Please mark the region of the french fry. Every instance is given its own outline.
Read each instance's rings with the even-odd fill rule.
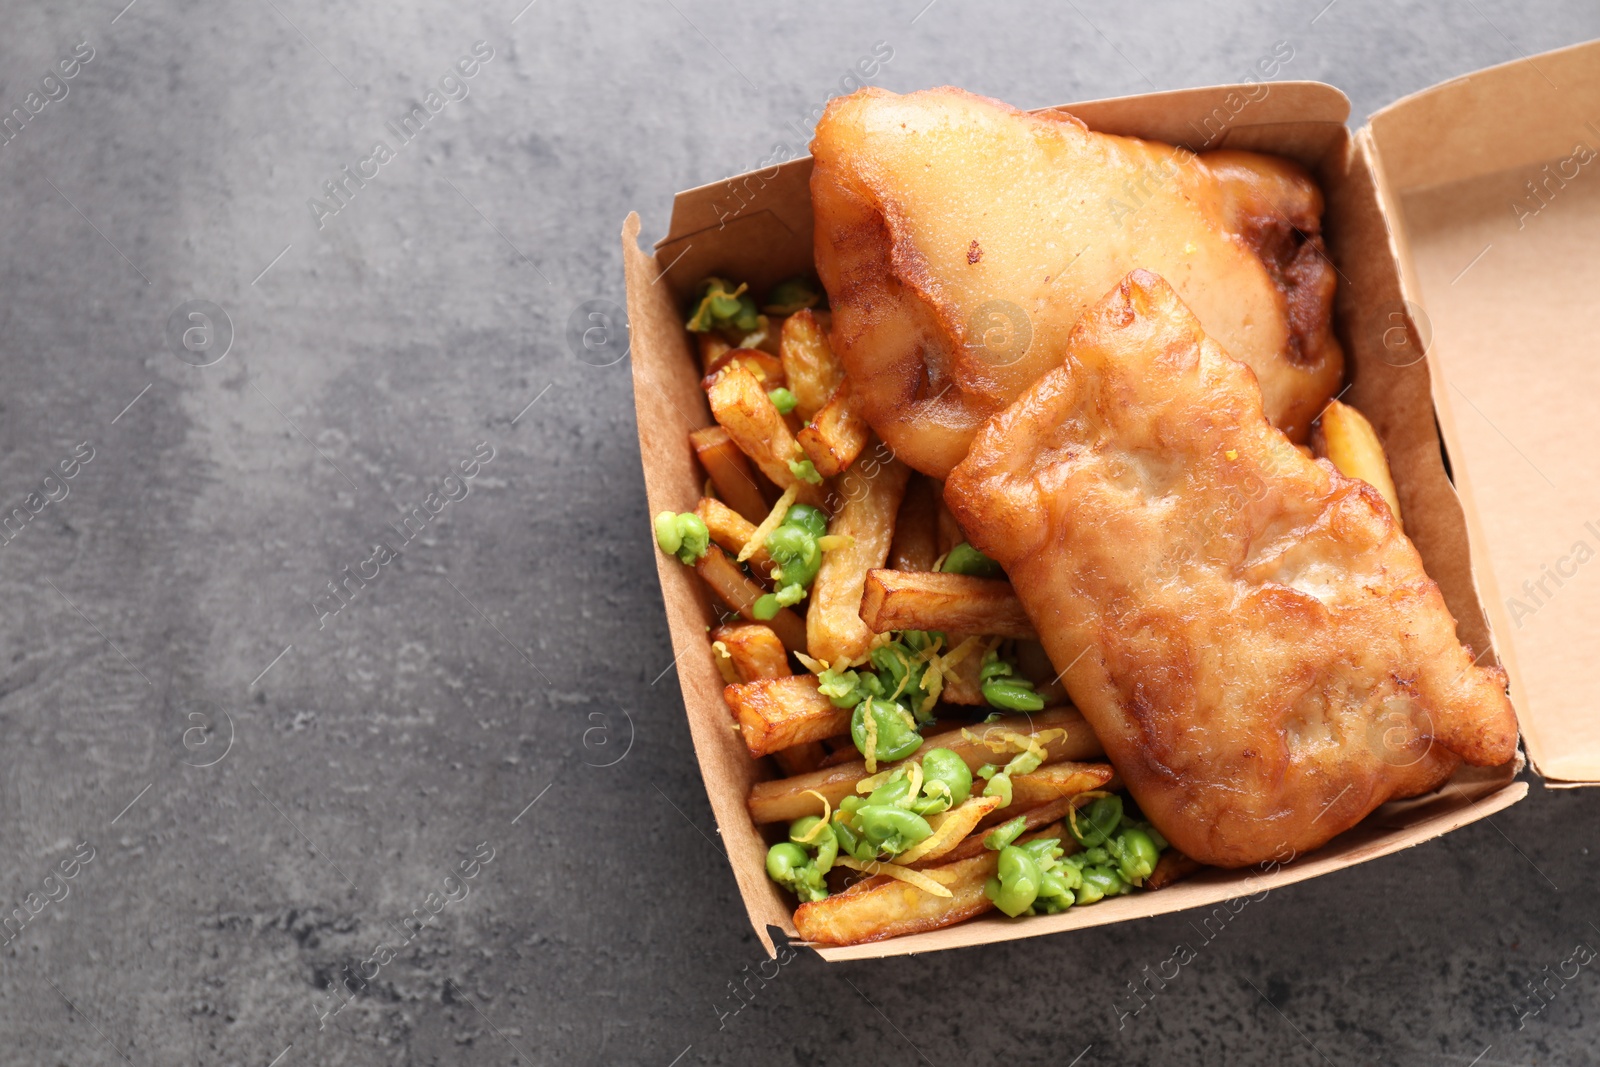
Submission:
[[[827,751],[820,742],[807,742],[773,753],[773,757],[784,775],[796,775],[816,770]]]
[[[708,373],[719,357],[731,350],[732,346],[727,341],[717,334],[708,332],[695,335],[703,373]]]
[[[697,458],[724,502],[745,519],[754,524],[766,516],[769,506],[749,461],[722,427],[714,426],[690,432],[690,441]]]
[[[1038,637],[1009,581],[937,572],[911,572],[877,568],[865,576],[858,617],[873,634],[905,630],[931,630],[1034,640]]]
[[[950,896],[936,896],[904,881],[890,880],[799,905],[794,917],[800,936],[811,943],[835,945],[859,944],[945,927],[990,911],[994,906],[984,892],[984,884],[997,870],[999,852],[984,850],[977,856],[917,871],[946,889]],[[1061,836],[1059,822],[1033,837]]]
[[[1089,791],[1106,788],[1116,775],[1110,764],[1064,761],[1045,765],[1032,772],[1012,776],[1012,807],[1019,810],[1045,805]]]
[[[805,625],[800,617],[787,609],[780,609],[772,620],[755,620],[752,609],[755,601],[766,592],[745,574],[732,559],[714,544],[696,564],[696,570],[718,598],[748,621],[762,621],[773,630],[789,651],[805,651]]]
[[[809,421],[828,401],[844,377],[844,372],[833,352],[823,329],[811,309],[803,309],[785,319],[782,327],[779,352],[789,389],[796,398],[796,410],[803,420]]]
[[[711,640],[725,648],[741,683],[766,679],[787,677],[793,674],[785,647],[771,627],[763,623],[751,622],[724,624],[711,632]]]
[[[785,382],[784,369],[778,357],[758,349],[744,348],[728,349],[713,360],[702,379],[702,389],[709,389],[718,373],[730,366],[736,364],[750,371],[764,389],[769,390],[783,386]]]
[[[734,442],[764,474],[781,488],[798,487],[798,501],[820,507],[826,498],[821,487],[801,481],[789,468],[790,461],[802,457],[803,453],[786,423],[755,376],[743,366],[731,365],[718,374],[707,392],[713,415]]]
[[[834,477],[856,461],[870,436],[870,428],[861,412],[861,405],[846,378],[839,385],[830,399],[797,434],[797,439],[819,473],[824,477]]]
[[[974,770],[998,756],[983,740],[1010,732],[1031,736],[1053,731],[1042,743],[1046,752],[1046,765],[1063,760],[1088,760],[1104,755],[1099,741],[1080,714],[1074,708],[1053,708],[1026,715],[1006,716],[992,723],[977,724],[928,737],[911,758],[917,758],[932,748],[950,748]],[[823,813],[822,801],[810,791],[818,792],[834,807],[846,796],[854,795],[855,785],[867,776],[864,760],[855,760],[788,778],[754,783],[746,805],[755,823],[785,821]],[[884,771],[899,764],[884,764],[879,767]]]
[[[726,686],[724,696],[738,723],[742,737],[752,756],[760,757],[792,746],[842,734],[849,730],[852,709],[838,709],[819,692],[816,676],[808,675],[764,679]]]
[[[811,655],[830,664],[860,662],[872,647],[872,631],[860,620],[861,588],[869,572],[889,558],[889,542],[894,535],[894,519],[911,470],[897,459],[885,463],[853,466],[839,478],[839,494],[843,499],[828,526],[828,534],[852,539],[844,547],[825,552],[811,587],[811,605],[806,611],[806,641]]]
[[[930,571],[938,555],[938,515],[939,501],[937,483],[921,474],[912,474],[896,518],[888,565],[893,569],[907,571]]]
[[[1187,878],[1204,869],[1205,865],[1174,849],[1170,848],[1163,852],[1150,876],[1146,879],[1144,888],[1148,890],[1161,889]]]
[[[997,870],[998,853],[989,852],[954,864],[928,868],[921,873],[948,889],[950,897],[935,896],[903,881],[891,879],[874,886],[801,904],[793,916],[801,938],[815,944],[850,945],[942,928],[991,910],[994,906],[984,893],[984,884]]]
[[[1313,431],[1311,443],[1316,456],[1330,460],[1341,473],[1372,485],[1387,502],[1398,526],[1402,526],[1397,494],[1384,449],[1372,426],[1359,410],[1334,399],[1321,414]]]
[[[755,524],[747,520],[731,507],[712,497],[702,497],[696,507],[696,513],[706,525],[712,541],[736,557],[756,530]],[[765,549],[757,549],[748,560],[753,570],[760,575],[768,575],[773,564]]]

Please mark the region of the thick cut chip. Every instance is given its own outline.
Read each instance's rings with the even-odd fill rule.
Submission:
[[[772,628],[762,623],[740,622],[720,626],[712,631],[710,636],[714,645],[720,644],[729,657],[740,682],[791,676],[792,672],[784,645]]]
[[[1027,639],[1037,636],[1010,583],[1002,579],[987,579],[951,573],[874,569],[866,576],[859,612],[861,619],[875,633],[909,630],[928,630]]]
[[[759,523],[767,513],[770,506],[757,475],[746,457],[721,426],[713,426],[690,432],[689,439],[697,458],[723,500],[732,509],[751,523]]]
[[[1067,343],[1064,362],[985,428],[946,485],[946,499],[976,546],[1003,565],[1067,686],[1140,808],[1181,852],[1208,865],[1238,867],[1317,847],[1383,803],[1437,788],[1460,764],[1501,765],[1516,751],[1516,725],[1501,669],[1475,666],[1439,591],[1376,490],[1304,455],[1263,418],[1260,392],[1248,367],[1228,357],[1160,277],[1136,270],[1083,318]]]
[[[742,736],[752,756],[763,756],[796,745],[841,735],[849,730],[851,710],[835,708],[819,691],[816,676],[802,675],[758,680],[725,686],[724,696],[737,721]]]
[[[839,480],[837,507],[827,529],[829,534],[846,539],[843,545],[825,552],[814,582],[805,621],[809,655],[837,667],[864,660],[871,648],[874,635],[860,618],[859,609],[868,572],[886,563],[893,534],[893,522],[903,496],[909,472],[905,466],[893,460],[883,463],[855,464]]]
[[[834,310],[831,339],[876,432],[911,467],[941,478],[958,462],[983,423],[1059,362],[1062,343],[1078,318],[1132,268],[1145,266],[1169,278],[1218,342],[1256,371],[1271,420],[1299,441],[1340,382],[1343,356],[1329,324],[1336,275],[1321,248],[1322,193],[1301,167],[1284,159],[1237,151],[1195,153],[1163,144],[1095,133],[1067,113],[1030,114],[950,87],[906,94],[868,88],[831,102],[816,130],[812,187],[816,264]]]
[[[848,380],[843,380],[812,420],[797,433],[799,443],[822,477],[834,477],[854,463],[870,437],[871,431],[860,411],[860,402],[854,395]]]

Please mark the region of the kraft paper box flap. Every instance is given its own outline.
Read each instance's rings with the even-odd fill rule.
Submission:
[[[1373,422],[1389,453],[1408,533],[1443,592],[1464,641],[1483,652],[1480,662],[1497,663],[1471,560],[1468,515],[1447,473],[1433,401],[1441,389],[1431,360],[1394,360],[1384,313],[1402,305],[1403,284],[1396,258],[1405,250],[1391,228],[1392,211],[1368,141],[1347,129],[1348,99],[1335,88],[1317,83],[1274,83],[1200,89],[1064,106],[1097,130],[1184,142],[1195,149],[1246,148],[1287,154],[1311,169],[1326,194],[1325,234],[1340,279],[1334,320],[1349,361],[1350,398]],[[639,217],[630,214],[623,231],[636,410],[650,512],[690,510],[701,491],[701,478],[687,441],[687,431],[712,424],[699,383],[699,367],[681,322],[687,295],[698,280],[712,272],[749,283],[758,293],[773,282],[812,270],[810,159],[804,157],[678,194],[669,231],[651,254],[638,248]],[[1231,901],[1399,851],[1486,816],[1522,799],[1528,787],[1514,780],[1519,761],[1493,769],[1462,768],[1442,790],[1428,796],[1388,804],[1320,850],[1275,870],[1212,871],[1157,893],[1114,899],[1060,915],[1015,922],[992,916],[924,934],[858,946],[817,950],[829,960],[888,956],[1028,937]],[[692,738],[714,816],[752,925],[770,954],[774,933],[794,938],[793,901],[764,876],[766,837],[750,820],[744,801],[752,782],[775,774],[766,760],[751,760],[733,727],[705,631],[716,619],[708,594],[694,573],[658,551],[657,562]]]
[[[1600,565],[1589,566],[1600,552],[1600,452],[1590,444],[1600,405],[1600,259],[1600,42],[1591,42],[1481,71],[1405,98],[1371,116],[1370,133],[1390,208],[1409,310],[1436,369],[1435,400],[1458,488],[1467,499],[1477,582],[1507,668],[1528,754],[1537,771],[1554,784],[1600,783],[1600,728],[1592,666],[1600,656]]]

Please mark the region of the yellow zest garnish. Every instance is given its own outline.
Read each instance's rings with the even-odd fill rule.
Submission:
[[[942,671],[948,671],[973,651],[985,643],[982,637],[972,636],[963,640],[941,658],[941,667]]]
[[[876,755],[877,733],[875,718],[869,706],[863,715],[864,731],[866,735],[866,743],[863,753],[866,768],[869,773],[876,773],[877,769]]]
[[[1235,461],[1238,457],[1238,451],[1230,449],[1224,454],[1229,461]]]
[[[810,844],[816,841],[822,831],[826,829],[832,814],[831,805],[826,796],[815,790],[803,790],[803,794],[810,794],[821,800],[824,806],[824,811],[819,822],[809,832],[798,839],[802,843]]]
[[[737,684],[741,681],[725,643],[719,640],[712,642],[711,647],[719,671],[727,684]]]
[[[855,787],[857,793],[863,795],[869,794],[887,782],[898,772],[899,768],[895,767],[869,776],[858,781]]]
[[[949,898],[953,896],[950,890],[925,874],[896,864],[877,861],[863,863],[847,855],[840,855],[834,862],[849,869],[867,872],[874,875],[879,874],[905,882],[936,897]]]
[[[796,657],[808,671],[814,674],[819,674],[829,669],[828,664],[824,661],[817,660],[803,652],[793,653]]]
[[[743,563],[763,547],[767,538],[783,521],[788,509],[795,501],[798,491],[798,485],[791,485],[780,497],[767,516],[752,534],[738,554],[737,561]]]
[[[920,762],[913,760],[904,765],[908,770],[909,786],[906,796],[902,800],[900,806],[909,809],[918,798],[923,782],[923,771]]]
[[[827,534],[817,539],[817,545],[822,552],[851,547],[855,544],[855,538],[851,535],[843,535]]]
[[[965,802],[959,808],[929,817],[928,821],[934,830],[933,834],[896,857],[897,863],[908,864],[916,862],[930,855],[942,855],[965,835],[965,830],[970,828],[966,818],[954,818],[958,809],[965,816],[972,807],[983,807],[986,811],[995,806],[982,799],[974,797]]]
[[[903,693],[911,678],[911,665],[903,654],[896,650],[891,650],[904,669],[900,683],[888,699],[896,702]],[[915,726],[914,722],[909,725]]]

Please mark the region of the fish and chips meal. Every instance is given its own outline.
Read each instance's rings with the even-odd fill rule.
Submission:
[[[1206,152],[1094,132],[1065,112],[1033,115],[951,88],[898,95],[870,87],[830,103],[812,143],[816,273],[754,292],[738,278],[705,277],[684,312],[714,425],[688,434],[705,489],[653,521],[658,548],[696,570],[724,613],[707,638],[725,684],[729,730],[778,773],[751,786],[745,806],[768,840],[766,874],[794,897],[801,940],[840,947],[937,929],[995,910],[1016,920],[1158,889],[1206,867],[1239,868],[1316,849],[1388,801],[1435,791],[1463,764],[1497,767],[1514,757],[1519,734],[1500,668],[1479,665],[1405,530],[1380,437],[1358,410],[1339,401],[1345,362],[1332,325],[1336,273],[1321,240],[1322,191],[1290,160],[1235,150]]]

